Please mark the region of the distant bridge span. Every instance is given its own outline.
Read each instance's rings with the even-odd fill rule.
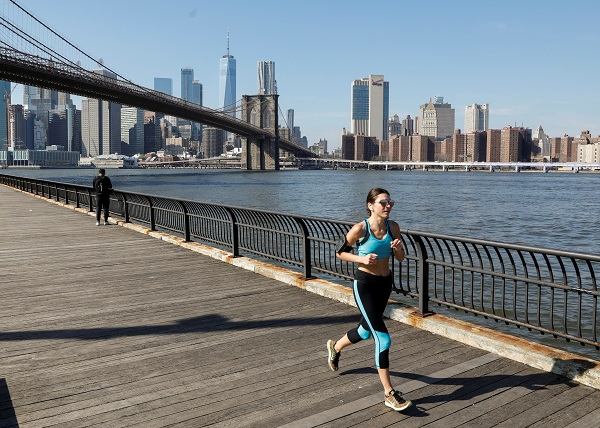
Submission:
[[[89,71],[77,66],[32,55],[9,48],[0,47],[0,79],[12,82],[51,89],[82,96],[114,102],[120,104],[142,108],[149,111],[159,112],[203,124],[233,133],[245,138],[278,138],[271,131],[233,117],[222,111],[213,110],[164,93]],[[314,157],[314,153],[303,147],[295,144],[288,140],[279,138],[279,148],[299,157]]]

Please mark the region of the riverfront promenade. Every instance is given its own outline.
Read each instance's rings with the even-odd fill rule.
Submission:
[[[552,427],[587,428],[600,427],[600,391],[392,320],[386,321],[393,341],[390,356],[393,384],[416,404],[403,414],[385,408],[380,384],[373,363],[373,344],[369,340],[343,352],[338,373],[331,372],[326,365],[325,340],[338,337],[358,321],[358,309],[117,225],[95,227],[92,217],[0,185],[0,428],[15,427],[242,427],[315,426],[338,427]]]

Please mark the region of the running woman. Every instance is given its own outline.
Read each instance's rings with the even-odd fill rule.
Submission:
[[[375,362],[381,383],[384,389],[384,404],[396,411],[404,410],[412,405],[411,401],[404,399],[401,393],[392,387],[389,371],[389,351],[391,339],[383,320],[383,314],[392,290],[393,279],[389,267],[389,258],[392,253],[400,263],[405,257],[400,235],[400,229],[396,222],[389,220],[391,210],[395,203],[390,197],[389,192],[381,188],[373,188],[368,193],[366,203],[368,219],[354,225],[347,234],[345,245],[336,248],[336,258],[347,262],[358,263],[353,286],[355,300],[362,316],[359,324],[337,341],[329,340],[327,344],[328,356],[328,364],[331,370],[337,371],[341,352],[347,346],[373,337],[375,345]],[[358,256],[349,251],[354,243],[358,243]]]

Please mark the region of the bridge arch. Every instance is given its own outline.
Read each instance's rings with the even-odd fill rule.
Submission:
[[[278,95],[272,94],[270,95],[244,95],[242,99],[242,115],[241,119],[268,132],[260,135],[242,137],[242,169],[253,170],[279,170],[279,135],[278,112]]]

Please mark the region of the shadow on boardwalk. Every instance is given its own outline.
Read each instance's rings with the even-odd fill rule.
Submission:
[[[357,316],[341,316],[273,319],[254,321],[230,321],[226,317],[216,314],[207,315],[184,319],[169,325],[151,325],[117,328],[100,328],[78,329],[52,330],[23,331],[5,332],[0,333],[0,341],[21,341],[59,339],[73,339],[90,340],[107,339],[121,337],[132,337],[146,335],[160,335],[227,331],[306,326],[328,325],[342,323],[347,324],[357,322]]]

